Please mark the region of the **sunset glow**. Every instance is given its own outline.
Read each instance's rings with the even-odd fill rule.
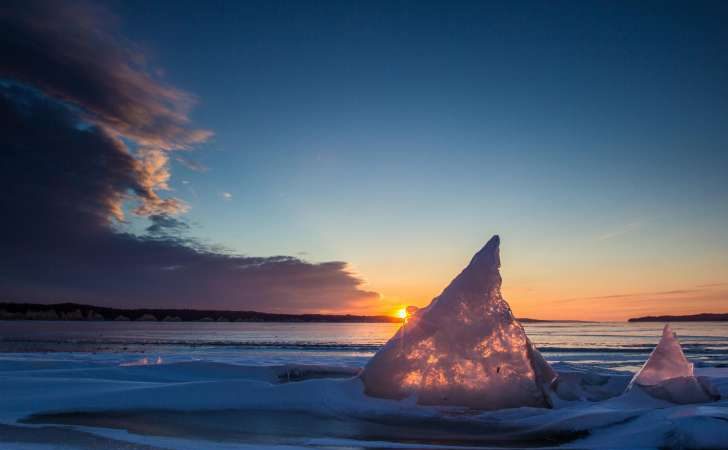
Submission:
[[[631,6],[575,1],[572,13],[482,2],[443,2],[444,13],[415,1],[359,5],[323,2],[292,8],[230,1],[230,9],[201,2],[173,2],[149,11],[113,1],[92,9],[83,2],[41,2],[37,9],[21,2],[0,14],[4,28],[0,91],[4,149],[28,149],[0,163],[3,196],[1,299],[40,304],[69,301],[106,307],[206,309],[301,314],[387,315],[406,320],[403,305],[426,306],[468,262],[471,250],[495,233],[503,236],[503,293],[517,318],[621,321],[638,316],[728,312],[728,164],[725,90],[727,33],[717,2],[709,2],[684,15],[683,5],[660,8],[662,17]]]
[[[207,449],[220,447],[308,450],[318,447],[518,448],[725,449],[728,431],[728,167],[728,1],[664,2],[406,0],[344,1],[7,0],[0,2],[0,370],[0,448],[132,448]]]

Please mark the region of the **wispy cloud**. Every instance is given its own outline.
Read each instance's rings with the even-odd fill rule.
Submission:
[[[715,283],[711,283],[699,285],[696,287],[703,288],[710,288],[717,287],[728,286],[728,282],[717,282]]]
[[[595,296],[579,297],[570,298],[555,300],[558,302],[570,302],[590,300],[626,299],[644,297],[656,297],[673,296],[697,293],[706,290],[705,287],[698,287],[691,288],[661,291],[652,291],[629,293],[611,294]]]
[[[705,285],[670,290],[607,294],[603,295],[568,298],[549,301],[556,307],[577,312],[583,316],[585,311],[591,311],[586,317],[614,320],[622,320],[626,318],[650,315],[693,314],[707,312],[716,312],[721,313],[728,312],[728,283],[714,283],[707,286]]]
[[[220,195],[223,199],[227,200],[231,200],[233,196],[231,193],[227,192],[221,192]]]
[[[598,236],[597,239],[598,241],[602,241],[611,239],[616,238],[637,230],[642,227],[642,221],[635,221],[626,224],[614,230],[605,233]]]
[[[175,159],[178,163],[190,170],[197,172],[203,173],[208,171],[209,169],[208,167],[198,162],[185,157],[177,156]]]

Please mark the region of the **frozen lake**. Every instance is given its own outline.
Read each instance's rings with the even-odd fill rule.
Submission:
[[[529,335],[560,375],[562,396],[552,392],[553,408],[520,408],[486,411],[455,407],[419,406],[409,399],[394,401],[365,396],[360,378],[353,376],[397,329],[397,324],[65,322],[0,322],[0,448],[29,450],[64,449],[267,449],[274,450],[453,449],[559,448],[580,449],[720,449],[728,438],[728,323],[680,323],[673,325],[689,359],[696,364],[696,374],[704,379],[719,400],[709,403],[680,405],[649,397],[640,390],[624,393],[633,371],[642,365],[660,338],[662,323],[537,323],[525,325]]]
[[[136,359],[144,355],[154,358],[160,356],[165,360],[204,360],[252,365],[270,365],[295,363],[340,365],[361,367],[395,332],[399,325],[379,323],[354,324],[334,323],[215,323],[193,322],[174,323],[162,322],[78,322],[0,321],[0,352],[67,352],[108,353],[107,358]],[[662,323],[589,323],[552,322],[525,324],[526,332],[548,361],[586,364],[603,368],[635,371],[643,363],[661,335]],[[686,354],[697,367],[728,367],[728,322],[673,323]]]

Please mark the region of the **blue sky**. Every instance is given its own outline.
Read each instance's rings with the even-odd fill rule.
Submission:
[[[437,283],[418,289],[417,278],[445,282],[489,234],[502,233],[505,253],[527,268],[535,255],[551,254],[559,271],[586,264],[597,270],[613,270],[618,278],[612,287],[601,283],[591,289],[607,294],[644,288],[612,265],[625,266],[661,283],[671,283],[676,266],[654,274],[644,265],[697,264],[703,272],[678,281],[685,284],[726,281],[728,206],[728,53],[724,3],[614,2],[439,3],[435,2],[259,2],[179,2],[144,6],[123,1],[118,7],[126,34],[150,50],[168,80],[199,97],[192,119],[215,132],[215,139],[190,156],[210,169],[200,174],[175,166],[172,187],[193,206],[188,215],[198,226],[194,233],[242,252],[267,255],[303,252],[312,260],[345,259],[377,289],[377,278],[406,302],[409,288],[419,302],[437,291]],[[388,279],[389,270],[401,271],[400,282]],[[526,268],[517,273],[527,283]]]
[[[728,31],[728,6],[722,2],[299,2],[108,1],[106,5],[124,40],[118,46],[133,48],[145,70],[164,83],[196,96],[188,124],[214,132],[214,137],[188,151],[171,153],[170,195],[183,199],[191,207],[184,215],[191,236],[251,256],[294,255],[312,262],[341,261],[364,282],[363,288],[379,294],[379,306],[367,306],[369,311],[387,311],[405,304],[422,305],[434,297],[493,233],[502,235],[504,291],[517,314],[544,317],[622,319],[634,314],[728,309]],[[131,227],[139,232],[147,219],[131,219]],[[625,298],[613,306],[603,306],[602,298]]]

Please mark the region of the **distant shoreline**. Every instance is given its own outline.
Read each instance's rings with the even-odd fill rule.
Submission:
[[[628,319],[628,322],[717,322],[728,321],[728,313],[699,313],[701,314],[685,315],[674,315],[652,316],[647,316]]]
[[[383,315],[283,314],[252,311],[173,309],[149,308],[127,309],[104,307],[74,303],[43,304],[27,303],[0,302],[0,320],[38,320],[61,321],[124,321],[159,322],[268,322],[291,323],[401,323],[401,318]],[[544,320],[527,318],[520,318],[519,322],[528,323],[553,322],[579,322],[575,321]]]

